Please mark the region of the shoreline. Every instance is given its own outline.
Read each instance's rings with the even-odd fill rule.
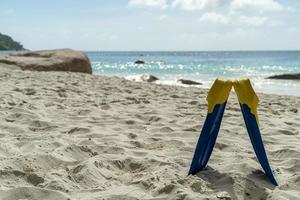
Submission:
[[[221,196],[231,199],[255,199],[266,198],[270,199],[289,198],[299,199],[300,175],[298,171],[300,151],[299,145],[300,137],[300,97],[264,94],[259,93],[260,103],[258,109],[262,135],[269,160],[280,186],[274,188],[262,172],[253,152],[236,96],[232,93],[227,105],[217,142],[207,169],[194,176],[187,176],[188,171],[194,151],[207,111],[206,95],[208,90],[199,88],[161,85],[128,81],[123,78],[100,76],[80,73],[23,71],[0,65],[0,82],[3,87],[0,91],[0,130],[1,181],[0,198],[14,200],[17,193],[19,199],[29,198],[36,200],[42,196],[45,200],[63,199],[80,200],[92,200],[100,197],[104,199],[202,199],[206,198],[218,200]]]
[[[168,80],[160,79],[152,83],[155,84],[162,85],[166,85],[178,87],[192,87],[204,89],[209,90],[214,80],[202,82],[201,80],[191,79],[186,79],[189,80],[196,81],[200,83],[202,83],[202,85],[188,85],[178,82],[178,79]],[[297,93],[289,91],[289,92],[281,94],[279,94],[280,92],[273,88],[272,90],[263,90],[259,88],[258,90],[256,86],[255,85],[255,81],[254,81],[250,78],[249,78],[252,83],[254,86],[255,91],[259,94],[279,95],[298,97],[300,97],[300,90],[298,91],[297,89]],[[142,80],[141,81],[141,77],[146,74],[140,74],[124,76],[113,75],[109,75],[93,74],[93,75],[97,76],[101,76],[114,77],[123,78],[130,81],[137,82],[146,82]],[[296,83],[296,84],[300,83],[300,81],[296,80],[273,80],[275,81],[283,83],[287,82]],[[235,80],[237,79],[233,79],[219,78],[222,80]],[[283,90],[282,88],[281,91]]]
[[[207,66],[207,71],[201,66],[202,61],[194,64],[187,63],[185,59],[176,61],[176,57],[172,57],[171,53],[165,52],[168,57],[164,58],[158,53],[149,52],[149,54],[141,56],[138,54],[129,53],[128,57],[121,55],[110,54],[107,52],[103,52],[103,54],[95,52],[95,56],[93,53],[86,52],[91,62],[93,70],[93,74],[97,75],[99,74],[103,75],[124,77],[129,80],[134,79],[138,79],[144,72],[142,71],[148,71],[149,74],[156,75],[160,80],[156,81],[160,84],[173,85],[182,85],[177,83],[178,79],[184,79],[199,82],[204,84],[198,88],[202,88],[209,89],[213,82],[215,77],[219,77],[224,79],[249,78],[253,84],[255,90],[261,93],[285,95],[300,96],[300,80],[281,80],[267,79],[268,76],[274,75],[285,78],[292,75],[297,79],[297,68],[294,67],[294,71],[289,71],[293,68],[288,64],[285,73],[282,67],[273,64],[262,66],[262,69],[254,65],[253,69],[242,64],[240,71],[245,71],[245,75],[239,71],[235,65],[226,64],[226,58],[223,62],[225,67],[219,66],[221,70],[219,74],[215,74],[216,69],[218,72],[218,67]],[[210,58],[212,55],[205,55],[200,54],[190,58],[191,60],[200,58],[205,60]],[[136,59],[145,60],[145,65],[135,65],[133,61]],[[258,73],[263,69],[268,69],[269,73],[263,72],[263,75]],[[185,72],[184,68],[188,69],[190,67],[195,74],[189,72]],[[219,61],[217,56],[214,61],[222,62],[222,55]],[[116,63],[114,62],[119,59],[123,61],[120,63]],[[57,59],[55,58],[51,60],[55,63]],[[183,66],[183,71],[178,69]],[[183,63],[180,67],[178,62]],[[275,72],[275,67],[279,72]],[[253,71],[258,70],[253,75]],[[283,74],[289,72],[293,74]],[[113,56],[121,56],[116,58]],[[246,75],[249,71],[250,75]],[[77,69],[71,67],[75,70],[79,70]],[[169,69],[171,71],[164,71]],[[254,52],[256,55],[258,52]],[[232,59],[235,59],[234,55]],[[48,63],[44,63],[45,66]],[[210,68],[213,68],[212,72]],[[160,66],[163,62],[164,64]]]

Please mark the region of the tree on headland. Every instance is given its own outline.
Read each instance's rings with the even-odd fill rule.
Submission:
[[[6,35],[0,33],[0,50],[24,50],[23,45],[18,42],[14,41],[10,36]]]

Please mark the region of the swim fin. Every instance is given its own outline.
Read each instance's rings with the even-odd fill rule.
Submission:
[[[211,155],[214,146],[217,138],[221,123],[224,111],[227,101],[229,95],[232,87],[232,81],[223,81],[217,79],[214,83],[209,92],[207,97],[208,105],[208,111],[207,116],[198,141],[195,151],[190,169],[188,174],[195,174],[204,168],[205,168]]]
[[[268,160],[263,143],[261,135],[259,128],[259,123],[258,119],[257,108],[259,100],[255,92],[252,87],[249,79],[244,80],[234,81],[233,84],[236,94],[237,94],[244,119],[250,139],[256,155],[261,165],[267,176],[274,185],[278,186],[276,179],[275,179],[270,166]]]

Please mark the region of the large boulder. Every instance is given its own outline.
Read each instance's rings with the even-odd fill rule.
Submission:
[[[185,79],[179,79],[178,82],[182,84],[189,85],[202,85],[202,83],[191,80]]]
[[[58,50],[53,50],[33,51],[18,53],[11,54],[7,56],[0,57],[0,63],[11,64],[19,66],[22,70],[46,71],[60,71],[79,72],[92,74],[92,68],[88,58],[85,54],[81,52],[68,49],[60,49]]]
[[[133,63],[137,64],[145,64],[145,61],[139,60],[138,60]]]
[[[293,80],[300,80],[300,73],[295,73],[297,74],[286,74],[276,75],[268,77],[268,79],[278,79]]]

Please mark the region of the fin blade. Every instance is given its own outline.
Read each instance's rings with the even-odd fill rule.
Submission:
[[[249,80],[234,81],[234,88],[237,94],[240,104],[242,112],[248,133],[254,150],[257,158],[265,173],[272,183],[277,186],[277,182],[274,176],[270,165],[267,156],[264,146],[259,127],[258,122],[257,108],[258,102],[258,98],[255,93],[253,89]]]
[[[214,146],[217,138],[225,108],[230,91],[232,87],[232,83],[229,81],[223,81],[217,79],[214,83],[209,92],[207,97],[208,105],[208,111],[206,119],[198,140],[198,141],[193,158],[189,172],[189,174],[195,174],[204,168],[205,168],[211,155]]]

